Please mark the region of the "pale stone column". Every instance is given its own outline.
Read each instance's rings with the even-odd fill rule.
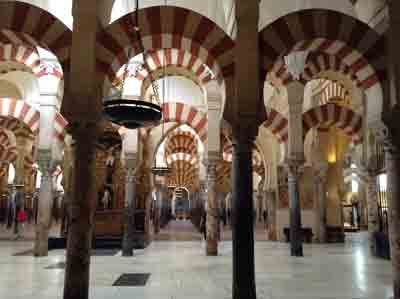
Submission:
[[[135,170],[137,162],[136,154],[125,153],[124,164],[126,172],[125,193],[125,212],[124,231],[122,247],[122,256],[133,256],[134,246],[135,219],[135,193],[136,185]]]
[[[27,153],[28,148],[27,145],[27,138],[24,136],[20,135],[16,135],[16,140],[17,154],[18,154],[16,163],[15,168],[15,179],[14,181],[16,185],[24,185],[25,174],[25,170],[24,166],[25,162],[25,157]]]
[[[268,209],[267,208],[268,216],[268,239],[272,241],[277,241],[277,229],[276,225],[277,203],[277,199],[275,190],[267,190],[265,191],[267,203]]]
[[[153,199],[153,209],[154,211],[153,220],[154,234],[158,234],[160,230],[160,215],[161,199],[162,193],[161,188],[161,184],[160,182],[156,182],[155,185],[155,195],[156,193],[155,202]]]
[[[53,200],[53,186],[52,175],[54,167],[53,166],[51,150],[39,150],[38,155],[38,162],[39,168],[42,174],[39,195],[38,218],[36,228],[34,248],[34,256],[39,257],[43,257],[48,255],[48,240],[49,234],[52,202]]]
[[[316,212],[317,236],[317,240],[321,243],[325,243],[328,241],[327,238],[327,201],[326,192],[327,176],[328,164],[323,164],[325,165],[320,166],[316,173],[314,179],[316,196],[315,199],[315,204],[317,207]]]
[[[219,221],[218,212],[218,201],[216,192],[215,188],[216,182],[216,171],[217,163],[220,158],[219,153],[213,152],[209,152],[207,162],[206,160],[207,172],[207,215],[206,224],[207,224],[206,231],[207,229],[206,238],[207,236],[206,255],[209,256],[214,256],[218,255],[218,225]]]

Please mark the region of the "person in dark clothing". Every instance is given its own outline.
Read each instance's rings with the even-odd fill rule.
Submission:
[[[268,226],[268,215],[267,210],[264,210],[263,213],[263,219],[265,228],[269,227]]]
[[[224,228],[227,224],[227,216],[225,208],[223,208],[221,212],[221,218]]]
[[[201,219],[200,224],[200,232],[202,232],[204,237],[204,240],[207,240],[207,214],[208,213],[204,212]]]

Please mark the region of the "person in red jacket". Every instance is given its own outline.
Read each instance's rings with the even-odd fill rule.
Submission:
[[[20,208],[18,212],[17,217],[18,226],[16,239],[18,239],[22,237],[24,226],[25,220],[26,222],[26,213],[24,209],[25,208]]]

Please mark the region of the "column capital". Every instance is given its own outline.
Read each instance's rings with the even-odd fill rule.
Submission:
[[[306,166],[304,163],[305,162],[304,159],[300,159],[292,158],[291,159],[287,159],[283,165],[289,175],[299,178],[305,170]]]
[[[306,65],[307,59],[309,52],[307,51],[295,51],[284,57],[285,64],[288,71],[290,73],[294,80],[299,81],[301,76],[304,71]]]
[[[122,161],[123,165],[125,169],[132,169],[136,168],[138,159],[137,154],[138,153],[135,153],[125,152]]]
[[[55,169],[55,164],[52,158],[52,153],[50,149],[39,149],[37,155],[37,161],[39,168],[42,173],[43,177],[47,177],[51,176],[51,175]]]
[[[324,183],[326,182],[329,168],[329,164],[324,162],[320,163],[318,163],[314,168],[315,180],[318,182]]]
[[[100,134],[103,127],[100,122],[91,120],[86,120],[79,119],[75,120],[71,120],[67,127],[67,131],[71,136],[73,140],[73,142],[72,143],[80,141],[84,142],[86,139],[86,142],[92,142],[97,139],[97,138]]]
[[[203,161],[204,165],[207,166],[211,165],[215,165],[222,159],[221,155],[219,151],[208,151],[207,155]]]

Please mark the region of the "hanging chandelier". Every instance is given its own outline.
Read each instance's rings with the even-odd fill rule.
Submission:
[[[135,24],[129,31],[135,36],[138,41],[141,52],[143,56],[143,65],[137,66],[136,71],[142,67],[148,71],[154,96],[150,98],[152,102],[146,101],[140,97],[136,99],[128,99],[124,98],[124,92],[125,82],[129,73],[130,60],[132,57],[133,47],[130,47],[128,53],[128,62],[125,66],[122,79],[116,93],[106,98],[103,104],[103,112],[106,118],[113,123],[123,126],[129,129],[136,129],[146,127],[154,126],[159,124],[162,118],[162,107],[160,104],[157,82],[153,78],[148,62],[147,52],[144,47],[140,30],[139,19],[139,0],[136,0],[135,19]]]
[[[158,165],[157,164],[157,160],[155,157],[155,161],[154,165],[151,170],[153,174],[157,176],[164,177],[170,175],[172,172],[172,168],[167,165],[168,166]],[[166,85],[166,59],[164,51],[163,52],[163,74],[162,89],[163,87],[162,101],[163,105],[165,103]],[[165,132],[164,131],[164,122],[162,122],[162,134],[161,139],[164,139]],[[158,96],[158,86],[156,86],[155,90],[153,87],[153,90],[156,96]],[[164,5],[167,6],[167,0],[165,0],[165,1]]]

